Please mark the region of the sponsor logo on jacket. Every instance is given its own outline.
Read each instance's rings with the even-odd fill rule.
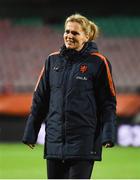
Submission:
[[[85,77],[77,76],[76,79],[82,80],[86,81],[87,79],[87,77],[83,76]]]

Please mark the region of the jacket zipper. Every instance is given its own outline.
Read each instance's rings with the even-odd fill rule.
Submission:
[[[66,139],[65,135],[66,137],[66,129],[65,124],[66,126],[65,121],[66,123],[66,117],[64,112],[65,110],[65,100],[67,88],[68,80],[70,69],[70,64],[68,60],[67,61],[65,65],[63,77],[62,83],[63,85],[63,99],[64,97],[63,104],[63,113],[62,128],[62,161],[63,161],[65,160],[64,151],[65,139],[66,141],[65,137]]]

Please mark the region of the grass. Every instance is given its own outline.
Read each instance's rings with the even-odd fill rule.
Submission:
[[[37,147],[33,150],[29,148],[23,144],[1,144],[0,147],[0,178],[12,179],[37,179],[41,178],[40,179],[46,178],[46,161],[42,158],[43,156],[43,147],[41,146],[35,146]]]
[[[43,146],[41,145],[37,145],[35,149],[33,150],[29,148],[23,144],[0,144],[0,178],[3,179],[45,179],[47,178],[46,171],[46,162],[43,158]],[[94,170],[92,174],[92,178],[99,179],[140,179],[140,150],[137,146],[137,148],[131,147],[120,147],[116,146],[115,148],[109,149],[103,149],[103,160],[100,162],[96,162],[94,166]]]

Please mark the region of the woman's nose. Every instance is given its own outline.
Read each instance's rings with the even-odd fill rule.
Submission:
[[[68,34],[68,38],[73,38],[73,34],[71,32]]]

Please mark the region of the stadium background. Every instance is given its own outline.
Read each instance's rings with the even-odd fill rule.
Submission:
[[[117,120],[116,147],[110,150],[104,149],[103,163],[97,163],[95,170],[95,178],[130,178],[128,179],[140,178],[139,168],[140,166],[140,112],[140,13],[137,1],[130,2],[122,1],[102,1],[104,2],[96,1],[93,2],[88,0],[85,2],[71,0],[70,2],[62,0],[58,1],[54,0],[0,0],[0,178],[45,178],[45,163],[43,159],[43,149],[42,145],[38,145],[34,151],[32,151],[23,145],[21,141],[25,124],[30,108],[33,91],[38,78],[39,73],[48,54],[59,49],[62,44],[63,24],[66,17],[76,12],[80,13],[94,20],[99,26],[101,30],[101,35],[97,42],[100,52],[106,55],[111,62],[113,70],[113,75],[117,91]],[[44,135],[42,130],[40,134],[41,139]],[[42,144],[42,141],[38,138],[38,144]]]

